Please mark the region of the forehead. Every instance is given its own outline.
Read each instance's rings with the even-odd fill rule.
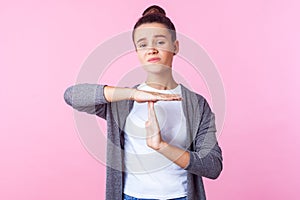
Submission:
[[[157,36],[164,36],[168,39],[172,38],[171,37],[170,31],[162,24],[156,23],[150,23],[146,24],[143,24],[136,29],[135,28],[134,38],[135,42],[136,42],[142,39],[148,39],[157,38]]]

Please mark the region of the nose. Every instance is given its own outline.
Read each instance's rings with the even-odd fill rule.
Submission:
[[[158,51],[155,47],[151,47],[151,49],[150,47],[147,53],[150,55],[153,54],[157,54],[158,52]]]

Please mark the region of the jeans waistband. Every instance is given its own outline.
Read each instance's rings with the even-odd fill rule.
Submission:
[[[160,200],[158,199],[151,199],[137,198],[124,194],[123,195],[123,200]],[[187,198],[185,197],[178,197],[180,198],[167,199],[170,200],[187,200]]]

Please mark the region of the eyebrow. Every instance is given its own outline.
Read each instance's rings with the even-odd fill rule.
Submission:
[[[164,35],[154,35],[154,38],[162,37],[165,38],[167,37]],[[145,37],[140,39],[136,42],[138,43],[144,40],[146,40],[146,38]]]

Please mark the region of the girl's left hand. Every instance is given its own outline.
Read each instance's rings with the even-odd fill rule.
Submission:
[[[147,134],[147,145],[151,148],[155,150],[160,150],[163,146],[165,143],[162,139],[159,124],[157,120],[154,108],[154,102],[150,102],[152,101],[148,102],[148,121],[146,121],[145,126]]]

